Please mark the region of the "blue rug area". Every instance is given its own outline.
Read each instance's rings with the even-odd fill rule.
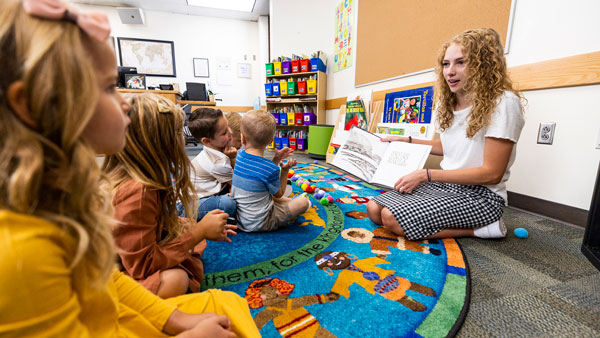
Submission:
[[[324,206],[311,195],[312,208],[284,228],[270,233],[240,233],[232,237],[233,243],[209,242],[203,257],[205,268],[203,288],[217,288],[233,291],[247,298],[253,316],[264,337],[436,337],[453,336],[460,327],[468,306],[469,284],[468,267],[457,242],[452,239],[411,242],[394,235],[371,222],[366,216],[366,203],[381,190],[337,171],[318,165],[299,163],[294,172],[332,196],[335,202]],[[303,193],[298,185],[294,183],[294,194]]]

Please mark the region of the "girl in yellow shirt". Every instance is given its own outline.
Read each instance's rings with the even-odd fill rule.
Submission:
[[[113,51],[106,42],[110,32],[107,17],[98,13],[78,13],[59,0],[1,0],[0,8],[0,142],[3,146],[0,151],[0,306],[0,337],[162,337],[170,335],[185,337],[259,337],[245,300],[233,293],[214,290],[162,300],[134,281],[114,269],[115,251],[110,231],[112,220],[111,197],[104,187],[109,184],[96,163],[95,153],[112,154],[124,148],[129,107],[116,90],[117,71]]]

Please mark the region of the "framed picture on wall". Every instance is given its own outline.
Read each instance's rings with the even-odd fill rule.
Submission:
[[[128,89],[146,89],[146,84],[145,75],[135,74],[125,74],[125,87]]]
[[[132,67],[136,67],[139,74],[153,76],[176,77],[176,69],[175,62],[174,45],[173,41],[152,40],[133,38],[126,38],[118,37],[119,59],[121,66]]]
[[[194,76],[197,77],[204,77],[208,78],[209,76],[209,66],[208,59],[206,58],[193,58]]]

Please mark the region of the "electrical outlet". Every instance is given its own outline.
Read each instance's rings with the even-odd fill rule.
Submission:
[[[552,122],[547,122],[549,123],[540,123],[538,132],[538,136],[537,143],[540,144],[546,144],[551,145],[553,141],[554,134],[555,128],[556,123]]]

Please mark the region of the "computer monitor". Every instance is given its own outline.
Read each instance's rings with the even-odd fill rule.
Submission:
[[[126,88],[126,84],[125,77],[126,74],[137,74],[137,68],[135,67],[127,67],[119,66],[118,69],[118,87],[122,88]]]
[[[206,89],[206,85],[204,83],[200,83],[186,82],[187,94],[187,100],[196,101],[208,101],[208,97]]]

